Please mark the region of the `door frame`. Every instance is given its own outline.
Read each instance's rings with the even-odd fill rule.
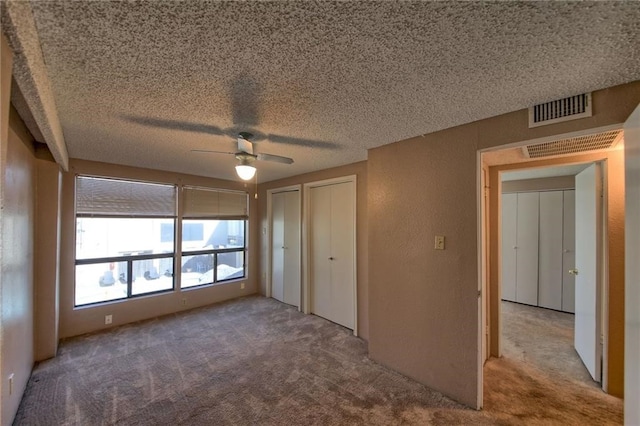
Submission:
[[[478,314],[478,346],[481,348],[485,324],[488,328],[487,337],[488,351],[492,357],[502,357],[502,345],[501,338],[502,324],[500,312],[501,288],[501,231],[500,227],[501,191],[500,173],[505,170],[517,170],[567,164],[587,163],[607,160],[607,153],[577,154],[565,157],[565,161],[539,159],[521,163],[507,163],[502,165],[490,166],[484,164],[483,153],[521,147],[528,145],[583,136],[603,132],[622,129],[622,124],[610,125],[497,146],[477,151],[477,221],[479,228],[477,232],[478,240],[478,291],[479,295]],[[608,170],[605,162],[603,169],[603,224],[604,228],[603,237],[602,258],[603,264],[602,289],[603,312],[602,310],[604,339],[603,346],[603,362],[602,389],[607,392],[608,325],[609,311],[608,301],[609,287],[608,260],[607,233],[608,222],[607,213]],[[483,406],[483,376],[484,354],[478,350],[478,408]],[[483,167],[489,168],[488,182],[483,182]],[[489,195],[488,206],[482,206],[485,188]],[[482,263],[487,265],[488,270],[483,278]],[[488,228],[486,233],[481,228],[487,224]],[[492,172],[492,168],[498,172]]]
[[[267,190],[267,225],[266,229],[267,253],[266,278],[266,297],[272,298],[272,270],[273,254],[272,250],[273,238],[273,214],[272,210],[273,206],[273,194],[285,192],[298,192],[299,195],[300,211],[302,213],[302,186],[299,184],[289,186],[271,189]],[[301,256],[302,250],[302,242],[298,240],[299,250],[298,262],[300,267],[300,271],[302,271],[302,261]],[[300,219],[300,226],[299,233],[302,237],[302,214]],[[298,310],[302,311],[302,300],[298,300]],[[302,287],[300,293],[302,296]],[[302,286],[302,278],[300,281]]]
[[[317,187],[327,186],[342,183],[352,183],[351,190],[351,197],[353,204],[353,243],[352,252],[354,265],[353,270],[353,279],[354,323],[353,334],[358,337],[358,303],[357,290],[358,286],[357,281],[357,175],[339,177],[306,183],[303,185],[302,232],[302,265],[303,275],[302,280],[303,294],[303,311],[306,315],[310,313],[311,300],[310,293],[311,280],[310,271],[310,245],[309,236],[310,230],[308,225],[311,219],[310,202],[310,190]]]

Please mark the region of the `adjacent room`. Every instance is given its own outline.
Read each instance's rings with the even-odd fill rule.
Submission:
[[[636,2],[373,2],[47,1],[2,0],[0,132],[0,424],[510,424],[515,423],[640,424],[640,407],[633,402],[640,393],[640,263],[640,237],[631,231],[640,228],[640,66],[640,4]]]

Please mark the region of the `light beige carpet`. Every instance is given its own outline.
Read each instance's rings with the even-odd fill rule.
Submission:
[[[407,424],[423,425],[532,424],[604,424],[618,421],[613,409],[603,413],[606,406],[619,407],[618,401],[604,398],[593,388],[592,393],[577,391],[564,394],[564,387],[550,380],[547,374],[514,360],[492,360],[486,367],[485,410],[477,411],[466,408],[446,397],[367,359],[366,342],[353,336],[351,331],[315,316],[300,314],[296,309],[263,297],[248,297],[217,305],[63,341],[57,358],[42,363],[35,368],[15,421],[15,425],[262,425],[299,424],[338,425],[351,424],[374,425]],[[603,410],[596,409],[599,400],[603,401]]]
[[[495,419],[532,424],[551,424],[592,425],[623,424],[623,400],[604,394],[598,383],[594,382],[573,348],[573,327],[574,315],[555,311],[502,301],[503,337],[503,359],[492,358],[485,364],[485,408]]]

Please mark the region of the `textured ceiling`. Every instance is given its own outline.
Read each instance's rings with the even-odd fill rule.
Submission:
[[[242,129],[262,135],[256,150],[294,158],[295,164],[256,163],[261,182],[367,159],[367,149],[530,106],[534,104],[640,79],[640,2],[376,2],[259,2],[151,1],[147,2],[31,1],[31,7],[69,156],[236,180],[233,156],[190,153],[191,149],[235,150],[231,135]]]

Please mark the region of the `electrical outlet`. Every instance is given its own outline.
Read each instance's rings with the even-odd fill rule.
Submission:
[[[112,321],[113,319],[111,314],[105,316],[105,325],[113,324],[112,323]]]
[[[13,373],[9,375],[8,379],[9,383],[8,382],[9,395],[12,395],[13,391],[14,374]]]
[[[182,298],[181,301],[182,306],[186,306],[187,304],[187,300],[186,298]]]
[[[243,281],[240,285],[240,289],[242,290],[245,289],[245,284]]]
[[[445,237],[443,236],[435,236],[435,247],[433,247],[437,250],[444,250],[445,248]]]

